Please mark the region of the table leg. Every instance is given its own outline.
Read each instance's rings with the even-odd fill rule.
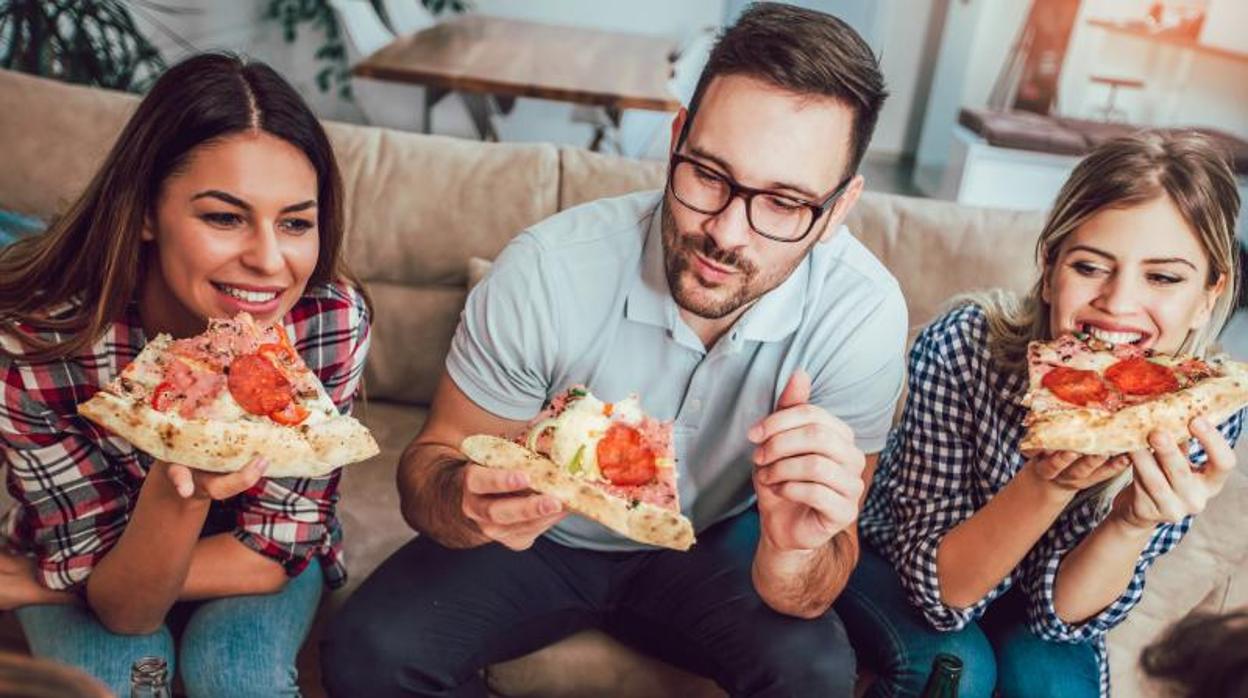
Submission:
[[[424,91],[423,120],[423,131],[426,135],[431,133],[432,115],[432,109],[441,99],[447,95],[449,91],[445,89],[436,87],[426,87]]]

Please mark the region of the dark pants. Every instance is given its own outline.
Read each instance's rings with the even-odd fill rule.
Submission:
[[[783,616],[767,607],[753,588],[750,569],[759,530],[757,511],[750,511],[705,531],[691,551],[611,553],[572,549],[540,538],[530,550],[517,553],[495,544],[467,550],[449,550],[423,536],[411,541],[380,566],[331,621],[322,649],[325,683],[332,696],[485,696],[482,667],[530,653],[582,629],[597,626],[632,646],[695,673],[711,677],[734,696],[850,696],[855,676],[854,656],[839,618],[831,611],[812,621]]]
[[[875,550],[864,545],[857,568],[835,606],[854,641],[862,665],[879,675],[867,694],[869,698],[920,696],[936,655],[946,653],[957,656],[964,662],[958,694],[966,698],[987,698],[995,693],[1003,698],[1093,698],[1099,695],[1099,671],[1095,646],[1085,643],[1062,643],[1043,640],[1026,628],[1026,599],[1016,586],[993,602],[981,618],[956,631],[935,631],[909,602],[894,567]]]

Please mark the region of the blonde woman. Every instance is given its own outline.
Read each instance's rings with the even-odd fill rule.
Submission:
[[[854,640],[860,662],[879,674],[870,695],[917,695],[937,653],[949,652],[963,659],[963,696],[1095,696],[1109,693],[1103,636],[1141,599],[1147,567],[1181,540],[1192,519],[1222,487],[1236,460],[1231,445],[1240,434],[1243,412],[1218,425],[1194,419],[1186,453],[1166,433],[1151,434],[1149,449],[1107,458],[1048,452],[1028,458],[1017,450],[1027,409],[1019,403],[1027,388],[1025,349],[1028,342],[1078,330],[1115,342],[1132,342],[1160,352],[1204,353],[1224,323],[1233,304],[1236,275],[1235,218],[1240,204],[1233,175],[1220,155],[1196,135],[1147,133],[1103,144],[1078,165],[1061,192],[1037,243],[1041,274],[1029,295],[1017,302],[1003,293],[975,294],[923,330],[909,356],[909,401],[883,455],[859,525],[868,544],[838,608]]]

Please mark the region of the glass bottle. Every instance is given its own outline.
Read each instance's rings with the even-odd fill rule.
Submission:
[[[942,653],[937,655],[933,661],[932,669],[920,698],[957,698],[963,663],[957,656]]]
[[[168,682],[166,661],[162,657],[149,656],[140,658],[132,665],[130,698],[170,698],[171,694]]]

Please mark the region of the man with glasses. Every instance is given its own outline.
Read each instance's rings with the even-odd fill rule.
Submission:
[[[666,190],[601,200],[559,214],[516,237],[468,300],[429,419],[402,459],[398,481],[405,519],[423,534],[395,554],[354,594],[332,624],[322,658],[333,695],[485,695],[482,667],[532,652],[582,628],[599,627],[642,650],[716,681],[732,695],[850,696],[855,676],[854,658],[841,623],[830,607],[857,561],[856,514],[901,391],[907,318],[898,283],[841,224],[864,188],[856,172],[886,93],[876,60],[862,39],[835,17],[784,5],[752,5],[714,48],[689,107],[674,122]],[[578,383],[610,402],[638,392],[649,415],[673,421],[682,509],[697,528],[698,542],[688,553],[654,549],[625,540],[586,518],[566,515],[557,499],[528,490],[525,475],[473,465],[456,449],[462,438],[473,433],[517,434],[550,398]]]

